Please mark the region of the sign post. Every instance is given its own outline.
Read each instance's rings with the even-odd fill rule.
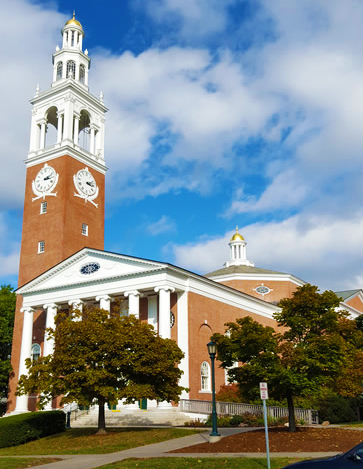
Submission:
[[[263,401],[264,423],[265,429],[266,451],[267,457],[267,468],[270,469],[270,463],[269,446],[268,431],[267,412],[266,399],[268,399],[268,390],[267,383],[263,382],[260,382],[260,394],[261,398]]]

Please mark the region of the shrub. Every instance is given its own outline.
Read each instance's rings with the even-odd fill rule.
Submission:
[[[317,404],[319,412],[319,419],[320,423],[324,421],[328,421],[332,424],[334,424],[355,421],[356,415],[350,406],[349,400],[341,396],[332,394],[320,399]]]
[[[242,415],[235,415],[230,418],[230,425],[233,426],[237,426],[241,424],[242,423],[244,423],[244,419],[243,419]]]
[[[46,436],[65,431],[66,416],[63,411],[47,411],[45,412],[37,412],[27,413],[6,417],[0,418],[0,448],[20,445],[32,440],[42,438]]]

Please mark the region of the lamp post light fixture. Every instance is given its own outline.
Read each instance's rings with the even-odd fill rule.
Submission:
[[[214,364],[216,353],[216,343],[212,340],[207,344],[208,352],[210,357],[211,363],[211,367],[212,389],[212,432],[210,433],[210,437],[209,442],[212,443],[220,440],[220,435],[217,429],[217,414],[216,410],[215,389],[215,371]]]

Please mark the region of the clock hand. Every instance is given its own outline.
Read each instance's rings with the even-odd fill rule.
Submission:
[[[54,177],[50,175],[46,177],[45,176],[44,180],[48,180]]]
[[[86,184],[90,185],[92,188],[94,185],[94,183],[89,181],[86,181]]]

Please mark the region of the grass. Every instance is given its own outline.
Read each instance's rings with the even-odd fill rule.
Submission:
[[[0,449],[0,456],[37,455],[85,454],[101,454],[110,453],[127,449],[191,435],[201,431],[179,428],[136,428],[132,430],[120,428],[109,428],[106,434],[96,435],[97,428],[78,428],[68,430],[66,432],[50,436],[15,447],[5,448]]]
[[[16,458],[6,457],[4,458],[0,458],[0,469],[19,469],[28,468],[39,465],[44,464],[55,462],[62,459],[48,458]]]
[[[145,469],[168,469],[170,468],[177,469],[201,468],[212,469],[226,468],[231,469],[266,469],[267,465],[266,458],[171,458],[142,459],[130,459],[98,467],[97,469]],[[271,469],[280,469],[287,465],[300,460],[296,458],[271,458]]]

